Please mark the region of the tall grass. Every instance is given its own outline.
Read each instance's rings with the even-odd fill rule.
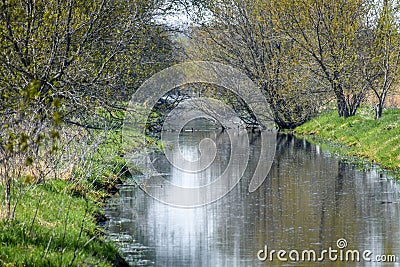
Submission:
[[[104,242],[102,229],[98,227],[98,218],[104,219],[101,208],[103,202],[111,189],[115,189],[115,183],[120,181],[126,164],[120,155],[121,135],[119,129],[110,129],[94,131],[85,133],[82,129],[73,129],[64,132],[63,143],[59,143],[59,157],[55,160],[54,169],[39,179],[34,172],[25,171],[18,179],[14,179],[11,192],[11,198],[14,212],[11,218],[0,218],[0,266],[111,266],[118,257],[118,253],[113,244]],[[0,185],[0,198],[4,199],[5,190]]]

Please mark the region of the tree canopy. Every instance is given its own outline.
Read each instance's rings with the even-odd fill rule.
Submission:
[[[103,116],[123,107],[123,103],[145,79],[155,72],[174,62],[173,47],[168,28],[164,25],[155,23],[154,15],[162,11],[163,2],[138,0],[132,1],[110,0],[96,0],[92,1],[72,0],[65,1],[51,0],[24,1],[12,0],[0,1],[0,157],[2,177],[5,187],[9,189],[11,179],[19,172],[8,166],[22,166],[13,161],[22,159],[22,165],[38,161],[40,155],[48,155],[57,149],[57,141],[60,137],[60,127],[64,124],[73,124],[88,128],[99,128],[110,115]]]
[[[236,1],[220,0],[218,1],[196,1],[203,15],[198,16],[200,26],[195,27],[196,45],[203,44],[202,56],[226,62],[245,71],[262,89],[273,110],[276,123],[283,128],[292,128],[308,119],[313,112],[330,97],[335,98],[338,115],[346,118],[355,114],[358,108],[372,89],[378,100],[378,106],[381,112],[387,91],[392,89],[398,75],[398,49],[399,29],[397,19],[399,9],[397,1],[343,0],[339,1],[333,0],[320,1],[316,0],[293,0],[269,1],[256,0]]]

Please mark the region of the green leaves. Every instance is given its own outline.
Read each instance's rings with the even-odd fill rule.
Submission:
[[[311,76],[307,64],[309,60],[303,47],[281,28],[282,24],[287,23],[286,19],[290,18],[288,9],[293,9],[296,15],[306,16],[308,9],[298,13],[298,9],[292,2],[303,4],[308,8],[307,1],[265,1],[257,0],[235,1],[219,0],[209,7],[213,23],[204,23],[196,33],[196,43],[192,44],[193,50],[203,60],[210,60],[221,61],[240,69],[245,73],[255,82],[263,92],[273,112],[272,116],[279,128],[292,128],[305,122],[326,97],[325,93],[313,93],[320,91],[321,85],[315,81],[315,77]]]
[[[33,169],[40,169],[36,173],[42,175],[55,174],[58,170],[49,171],[62,157],[54,157],[65,152],[68,158],[70,151],[58,151],[65,141],[66,132],[65,128],[67,123],[82,127],[89,131],[93,128],[107,129],[120,123],[116,118],[96,113],[100,107],[110,114],[123,108],[123,101],[127,100],[144,79],[173,62],[172,43],[168,29],[155,23],[153,19],[154,13],[163,4],[159,1],[135,0],[131,1],[119,0],[70,0],[64,1],[52,0],[20,1],[6,0],[0,2],[0,167],[0,171],[7,170],[6,174],[1,173],[0,180],[7,192],[11,190],[12,181],[17,180],[21,172],[28,172]],[[10,195],[6,193],[7,210],[10,216]]]
[[[298,44],[300,49],[305,52],[308,59],[305,63],[318,80],[331,88],[331,92],[336,98],[339,115],[345,117],[354,115],[366,92],[366,87],[360,71],[360,52],[365,45],[361,42],[365,29],[365,22],[368,17],[369,5],[362,0],[329,0],[325,1],[311,0],[276,1],[274,19],[279,21],[279,30]]]
[[[29,100],[33,100],[39,97],[40,95],[41,82],[38,80],[34,80],[36,79],[32,80],[26,88],[25,92],[24,90],[25,95],[28,99]]]

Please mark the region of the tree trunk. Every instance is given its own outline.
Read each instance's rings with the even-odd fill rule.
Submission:
[[[383,103],[382,105],[381,101],[376,105],[375,110],[375,119],[379,119],[382,117],[383,107]]]
[[[349,109],[347,103],[346,103],[344,95],[343,94],[337,97],[337,101],[338,115],[345,118],[349,117]]]
[[[7,221],[10,219],[11,211],[11,195],[10,197],[11,191],[11,182],[9,178],[6,174],[5,180],[6,178],[5,185],[5,198],[6,212],[5,216]]]
[[[336,97],[337,103],[338,115],[345,118],[349,117],[349,108],[346,101],[342,86],[338,83],[334,81],[332,83],[332,87],[335,95]],[[337,80],[338,75],[339,74],[335,73],[335,79]]]
[[[383,109],[387,94],[387,91],[390,89],[384,89],[381,95],[377,95],[379,100],[379,102],[375,108],[375,119],[380,119],[382,117]]]

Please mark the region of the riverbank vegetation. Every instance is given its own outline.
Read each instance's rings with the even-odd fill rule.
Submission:
[[[262,90],[271,108],[272,118],[280,129],[292,129],[304,123],[323,108],[330,102],[334,102],[339,117],[347,118],[356,115],[358,109],[368,97],[374,101],[376,119],[380,118],[388,95],[394,91],[399,79],[399,68],[400,40],[398,19],[399,11],[397,2],[392,0],[378,1],[359,0],[343,1],[321,1],[317,0],[285,1],[260,1],[256,0],[236,1],[225,0],[213,1],[196,1],[199,13],[195,19],[196,24],[191,30],[193,36],[191,43],[194,48],[190,52],[194,58],[220,61],[238,68],[248,75]]]
[[[362,108],[358,114],[346,119],[337,116],[336,111],[327,112],[313,119],[298,127],[294,131],[295,134],[305,137],[312,141],[327,144],[327,148],[333,152],[341,156],[347,156],[365,159],[368,163],[374,163],[379,165],[383,168],[392,170],[399,174],[400,170],[400,109],[388,109],[384,111],[382,119],[376,120],[368,109]]]
[[[392,170],[399,170],[400,159],[398,109],[389,109],[388,96],[399,95],[400,68],[400,30],[398,1],[389,0],[381,1],[356,0],[346,1],[321,1],[317,0],[285,1],[259,1],[255,0],[237,1],[224,0],[214,1],[196,1],[199,11],[195,20],[198,24],[192,28],[193,36],[191,43],[194,49],[189,46],[189,54],[196,58],[221,61],[240,69],[252,79],[263,92],[270,106],[271,118],[279,129],[293,129],[298,134],[306,135],[330,142],[336,143],[336,151],[343,155],[359,157]],[[399,103],[395,103],[392,107],[398,107]],[[326,110],[335,110],[327,113]]]
[[[112,245],[105,242],[98,224],[104,220],[100,207],[108,195],[116,191],[115,184],[121,181],[125,172],[125,165],[121,149],[121,127],[126,103],[139,85],[154,73],[174,62],[175,46],[171,38],[171,29],[156,20],[154,16],[160,16],[165,12],[164,3],[138,0],[132,1],[66,1],[1,1],[0,7],[0,196],[2,200],[0,208],[0,266],[103,266],[118,265],[118,256]]]
[[[89,194],[95,192],[84,186],[78,186],[62,180],[50,180],[43,184],[35,184],[26,177],[22,184],[14,184],[20,190],[14,190],[11,198],[19,200],[15,206],[16,212],[12,221],[8,223],[4,221],[0,222],[0,241],[2,245],[0,252],[0,266],[79,266],[83,265],[100,266],[110,266],[116,260],[117,250],[110,244],[105,243],[101,236],[102,234],[93,215],[102,213],[96,203],[97,199]],[[20,196],[16,195],[21,190],[26,191]],[[85,197],[80,196],[85,191]]]
[[[0,252],[0,266],[125,266],[113,244],[104,241],[104,234],[99,225],[106,220],[101,209],[102,205],[109,195],[117,192],[116,186],[123,181],[126,174],[125,169],[125,160],[118,154],[121,150],[121,134],[118,129],[100,130],[93,131],[88,135],[79,127],[73,126],[68,130],[64,129],[63,136],[68,142],[60,143],[58,157],[66,157],[66,161],[60,160],[57,167],[48,166],[47,175],[38,181],[38,168],[33,168],[34,164],[27,167],[22,165],[18,174],[13,177],[9,198],[10,202],[10,214],[7,218],[7,206],[1,205],[0,236],[0,241],[2,245]],[[4,186],[1,186],[0,196],[5,199]],[[72,139],[67,139],[66,132],[74,132]]]
[[[398,16],[399,10],[394,0],[386,0],[382,2],[364,0],[336,1],[303,0],[299,1],[220,0],[216,1],[201,0],[129,1],[118,0],[18,1],[5,0],[0,2],[0,178],[1,181],[0,234],[1,244],[0,265],[96,265],[105,260],[104,265],[112,264],[113,249],[103,241],[95,220],[102,217],[98,208],[109,192],[115,191],[114,184],[120,181],[126,170],[121,143],[121,128],[126,104],[133,93],[151,75],[181,60],[211,60],[225,63],[242,71],[258,85],[269,105],[271,118],[280,129],[295,129],[299,133],[305,134],[314,132],[347,144],[350,152],[393,169],[398,167],[398,151],[395,145],[398,127],[394,119],[396,111],[383,112],[386,98],[399,82],[399,58],[400,52]],[[175,28],[166,18],[177,11],[186,11],[190,25]],[[370,94],[375,102],[373,111],[358,113],[359,107]],[[301,126],[333,102],[337,114],[330,113]],[[217,93],[227,102],[246,107],[244,102],[227,94]]]

